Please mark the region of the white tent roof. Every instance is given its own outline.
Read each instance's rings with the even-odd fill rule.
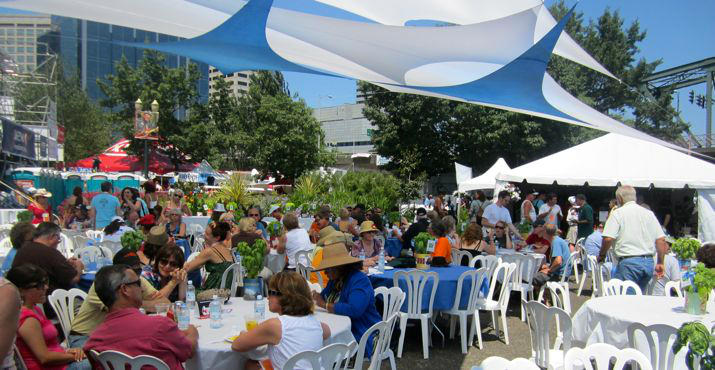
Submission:
[[[715,188],[715,165],[680,152],[646,141],[611,133],[513,169],[499,173],[496,178],[503,181],[520,182],[525,180],[529,183],[570,185],[615,186],[619,183],[640,187],[647,187],[651,185],[661,188],[682,188],[687,186],[694,189]]]
[[[496,181],[496,176],[501,172],[505,172],[511,170],[503,158],[499,158],[486,172],[479,176],[458,184],[458,188],[459,192],[463,192],[484,189],[494,189]]]

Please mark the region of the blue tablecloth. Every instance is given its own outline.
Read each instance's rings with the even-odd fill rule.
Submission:
[[[80,279],[76,287],[86,292],[88,292],[94,282],[96,273],[85,273],[80,276]]]
[[[399,257],[401,252],[402,246],[402,244],[400,240],[396,238],[387,238],[385,242],[385,250],[388,256],[395,257]]]
[[[439,276],[439,280],[433,306],[433,310],[446,310],[451,309],[454,303],[459,278],[462,273],[473,268],[465,266],[451,266],[432,268],[424,271],[433,271],[437,272]],[[385,286],[389,288],[393,286],[393,278],[396,271],[411,269],[395,269],[391,270],[387,270],[382,274],[369,275],[373,287]],[[462,287],[460,302],[460,308],[466,308],[468,298],[471,287],[471,279],[466,279]],[[427,294],[432,288],[432,280],[430,280],[425,287],[425,293],[423,299],[423,309],[426,310],[429,304],[429,294]],[[400,288],[406,292],[406,286],[403,278],[400,282]],[[408,303],[404,303],[401,311],[406,311]]]

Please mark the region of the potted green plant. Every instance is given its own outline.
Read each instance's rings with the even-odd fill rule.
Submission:
[[[426,232],[422,232],[413,238],[415,254],[416,262],[416,267],[419,269],[428,269],[427,261],[430,255],[427,251],[429,240],[436,240],[433,236]]]
[[[532,223],[528,220],[524,220],[524,221],[520,223],[517,225],[517,229],[522,237],[522,239],[526,240],[533,227],[532,228]]]
[[[711,334],[706,326],[699,322],[686,322],[678,329],[678,335],[672,349],[674,354],[679,352],[687,344],[688,350],[686,357],[686,365],[692,370],[697,359],[699,359],[700,369],[711,369],[715,368],[715,341],[715,336]]]
[[[263,291],[261,278],[258,276],[262,269],[263,269],[264,259],[267,247],[266,242],[261,239],[256,240],[252,246],[245,242],[239,242],[236,248],[241,257],[241,261],[244,272],[245,270],[244,289],[244,300],[255,300],[257,295],[259,295]]]
[[[17,214],[17,221],[20,222],[29,222],[32,220],[33,216],[33,215],[30,211],[26,210],[22,211]]]
[[[145,239],[144,234],[139,231],[130,231],[124,233],[121,238],[120,242],[123,248],[127,248],[136,251],[140,248]]]
[[[697,239],[691,238],[678,238],[671,246],[671,250],[675,253],[681,264],[681,268],[685,267],[689,268],[691,260],[695,258],[695,254],[701,245]]]
[[[277,240],[283,232],[283,224],[279,221],[271,221],[267,226],[267,231],[269,235],[269,239],[271,248],[277,247]]]
[[[715,286],[715,269],[706,268],[703,263],[698,263],[694,270],[694,275],[692,278],[691,284],[685,288],[686,294],[686,312],[693,314],[706,314],[708,298]]]

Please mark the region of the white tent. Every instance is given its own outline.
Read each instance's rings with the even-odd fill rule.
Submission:
[[[689,187],[698,191],[700,201],[698,207],[699,238],[703,240],[715,240],[715,201],[710,202],[706,200],[715,200],[715,165],[694,157],[653,143],[616,134],[608,134],[603,136],[510,170],[503,171],[496,176],[497,180],[515,182],[526,181],[533,184],[545,184],[605,186],[615,186],[620,183],[638,187],[677,188]]]
[[[458,191],[463,192],[484,189],[495,189],[496,178],[497,174],[511,170],[503,158],[499,158],[486,172],[479,176],[458,184]]]

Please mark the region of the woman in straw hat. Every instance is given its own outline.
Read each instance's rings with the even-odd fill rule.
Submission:
[[[50,204],[48,198],[52,198],[52,193],[48,192],[45,188],[40,188],[35,191],[32,195],[35,202],[30,203],[27,208],[33,215],[32,224],[36,225],[44,221],[51,222],[52,208]]]
[[[351,249],[351,255],[354,257],[359,257],[363,252],[365,257],[364,264],[367,266],[372,266],[376,264],[379,257],[379,253],[383,248],[382,241],[375,238],[378,232],[378,229],[373,221],[363,221],[360,227],[359,234],[360,232],[360,239],[356,242],[354,244]]]
[[[349,317],[351,321],[351,331],[358,342],[366,330],[382,319],[376,308],[373,288],[368,278],[362,271],[362,261],[350,255],[343,243],[324,246],[322,260],[316,271],[326,270],[326,274],[330,281],[320,294],[313,292],[313,298],[317,306],[325,308],[328,312]],[[370,343],[367,348],[372,348]]]

